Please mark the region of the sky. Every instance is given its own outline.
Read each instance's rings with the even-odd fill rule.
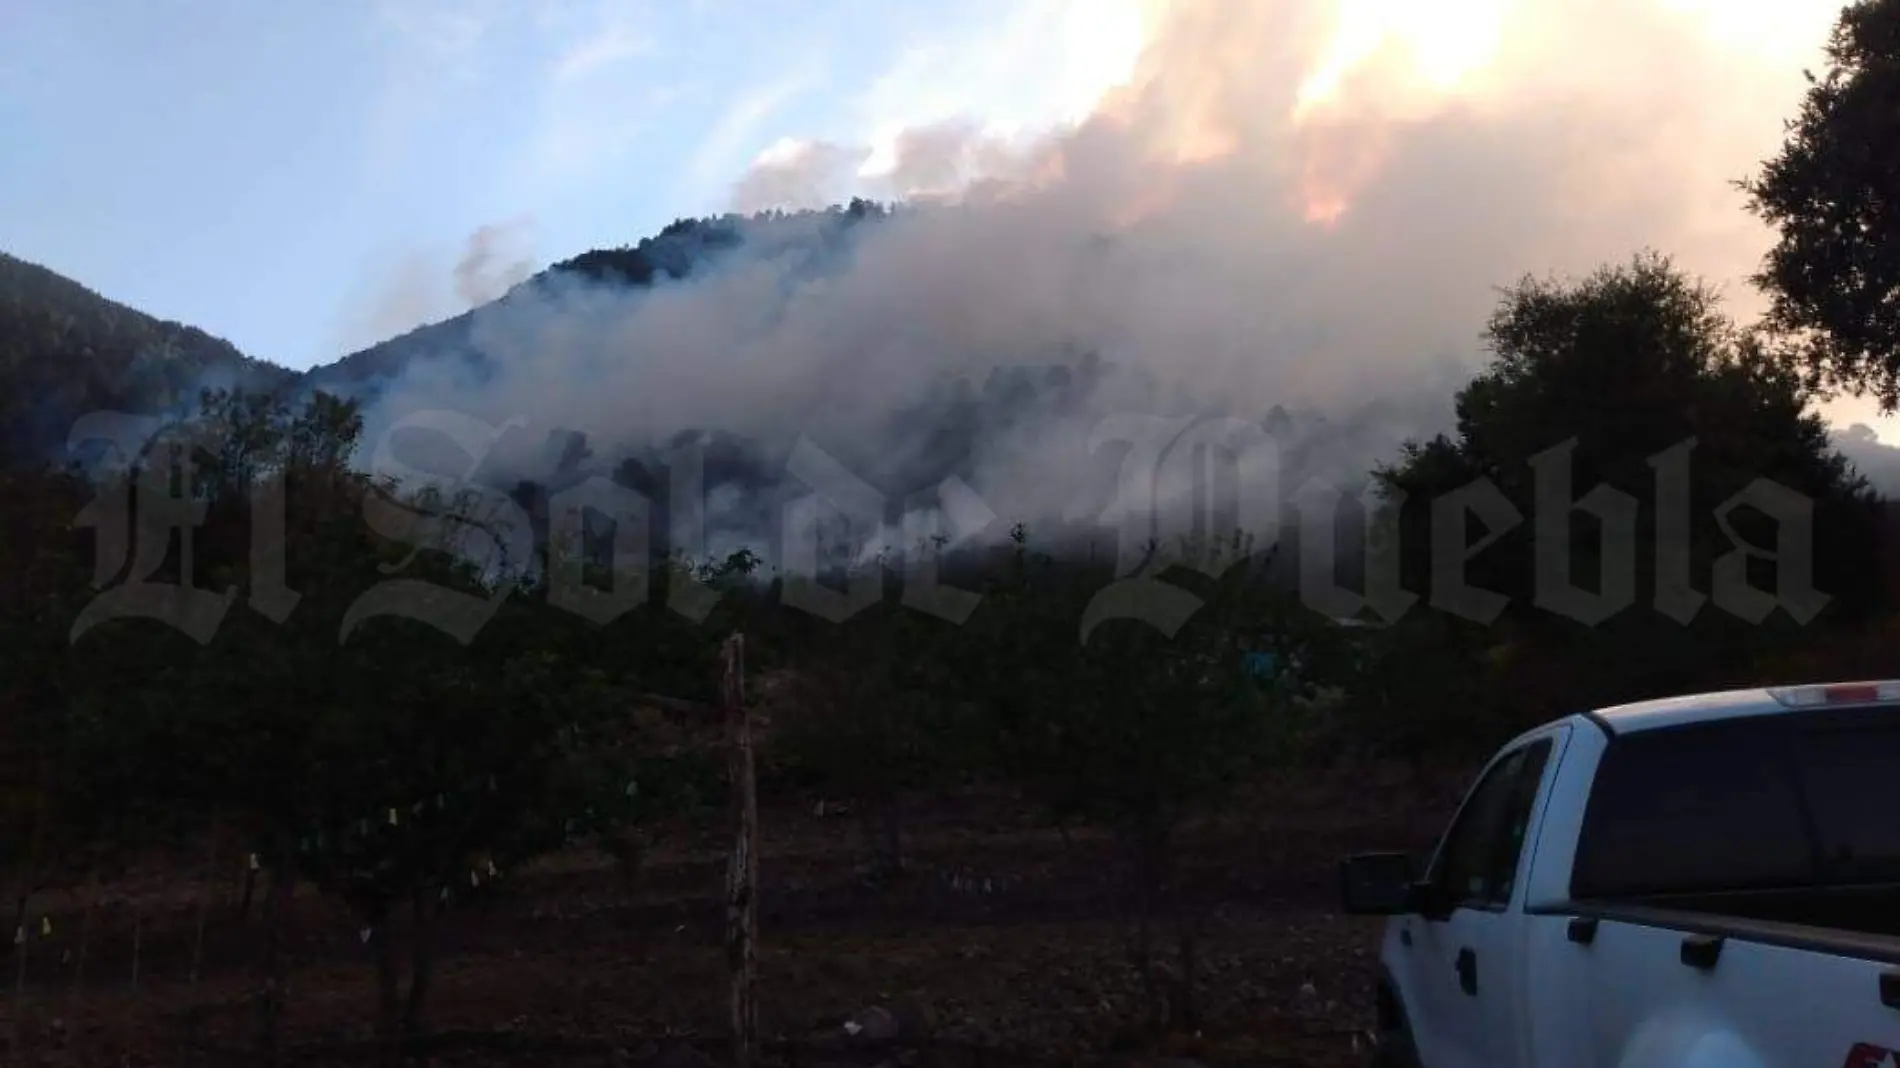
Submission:
[[[758,153],[788,134],[859,138],[960,112],[1031,127],[1079,117],[1132,62],[1132,38],[1103,46],[1105,0],[1098,4],[972,0],[784,2],[777,0],[564,0],[543,4],[472,0],[0,0],[0,246],[150,313],[203,326],[253,355],[297,367],[328,361],[407,326],[461,310],[454,269],[486,227],[492,275],[638,239],[675,218],[727,209],[730,186]]]
[[[809,202],[849,191],[923,190],[919,135],[961,119],[990,146],[1028,143],[1090,117],[1164,98],[1127,90],[1162,55],[1173,80],[1166,106],[1193,112],[1196,65],[1296,63],[1288,100],[1258,101],[1328,134],[1301,143],[1314,184],[1302,209],[1313,227],[1333,226],[1383,157],[1371,149],[1455,105],[1478,109],[1519,92],[1527,63],[1549,97],[1619,108],[1631,124],[1666,124],[1636,93],[1615,97],[1619,63],[1629,65],[1628,85],[1648,85],[1672,54],[1643,46],[1652,14],[1688,28],[1716,63],[1698,69],[1737,104],[1684,114],[1681,154],[1659,164],[1695,176],[1697,193],[1671,206],[1668,233],[1748,311],[1753,297],[1741,283],[1765,247],[1724,185],[1771,152],[1838,6],[1823,0],[1618,0],[1597,5],[1529,0],[1227,0],[1221,29],[1182,52],[1195,18],[1172,15],[1169,0],[442,0],[0,0],[0,248],[68,275],[119,301],[226,336],[249,354],[298,368],[320,363],[496,296],[528,272],[587,249],[633,242],[679,216]],[[1229,151],[1210,130],[1171,120],[1174,159],[1185,166]],[[1263,38],[1283,8],[1317,46],[1281,53]],[[1619,206],[1599,196],[1589,210],[1637,216],[1655,205]],[[1364,77],[1403,58],[1404,82]],[[1833,405],[1835,419],[1866,419],[1866,405]],[[1604,179],[1639,186],[1657,176],[1629,172]]]

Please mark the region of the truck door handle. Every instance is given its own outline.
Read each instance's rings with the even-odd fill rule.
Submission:
[[[1685,965],[1704,971],[1712,970],[1718,962],[1724,943],[1723,937],[1703,935],[1691,935],[1684,938],[1681,944],[1679,953],[1681,962]]]
[[[1475,996],[1477,992],[1477,967],[1475,953],[1468,947],[1460,949],[1455,962],[1461,988],[1466,994]]]

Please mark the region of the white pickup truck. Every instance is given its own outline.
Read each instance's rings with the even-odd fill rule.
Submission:
[[[1865,682],[1730,692],[1648,702],[1573,716],[1520,735],[1488,762],[1421,875],[1403,854],[1359,854],[1340,868],[1346,912],[1389,916],[1380,954],[1378,1065],[1474,1068],[1900,1068],[1900,682]]]

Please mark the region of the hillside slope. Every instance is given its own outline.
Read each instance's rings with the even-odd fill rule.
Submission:
[[[885,208],[855,199],[850,205],[824,212],[776,213],[752,217],[732,215],[700,219],[680,219],[632,245],[591,250],[549,266],[496,301],[441,321],[424,325],[311,370],[306,377],[307,386],[364,398],[374,397],[389,380],[431,360],[458,361],[477,371],[487,362],[475,335],[479,321],[503,312],[524,297],[543,296],[575,282],[638,290],[693,276],[718,262],[721,257],[744,246],[755,252],[797,250],[815,258],[835,249],[844,235],[859,221],[883,217]]]
[[[0,252],[0,449],[15,457],[38,458],[58,455],[75,418],[97,410],[153,411],[188,401],[199,388],[243,385],[251,388],[274,389],[295,380],[294,372],[246,356],[228,342],[192,326],[159,319],[109,299],[49,269]]]

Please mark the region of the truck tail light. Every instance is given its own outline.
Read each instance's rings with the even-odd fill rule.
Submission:
[[[1858,705],[1900,702],[1900,680],[1884,680],[1777,688],[1768,690],[1769,695],[1786,707],[1815,707],[1831,705]]]

